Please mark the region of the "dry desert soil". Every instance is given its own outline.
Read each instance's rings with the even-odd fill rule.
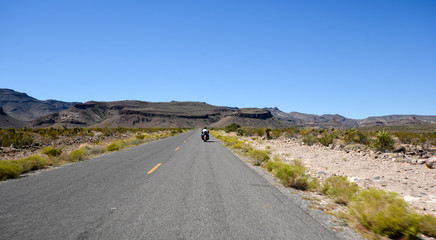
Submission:
[[[284,162],[289,163],[295,159],[302,160],[307,168],[311,176],[317,176],[321,181],[333,175],[339,175],[347,177],[350,181],[354,182],[364,189],[372,187],[394,192],[401,194],[408,203],[418,212],[426,214],[431,214],[436,216],[436,169],[430,169],[424,164],[413,164],[397,160],[393,154],[378,154],[371,151],[338,149],[316,145],[309,146],[305,145],[299,140],[282,138],[262,141],[247,137],[240,138],[256,149],[265,150],[270,150],[272,157],[278,156]]]

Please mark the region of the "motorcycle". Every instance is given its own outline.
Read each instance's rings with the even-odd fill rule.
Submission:
[[[202,137],[201,135],[203,141],[206,142],[208,139],[209,141],[209,133],[202,133]]]

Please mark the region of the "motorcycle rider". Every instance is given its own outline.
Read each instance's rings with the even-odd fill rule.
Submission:
[[[208,131],[207,127],[204,127],[203,131],[202,129],[202,136],[201,134],[203,140],[203,137],[206,133],[208,139],[209,134],[209,129]]]

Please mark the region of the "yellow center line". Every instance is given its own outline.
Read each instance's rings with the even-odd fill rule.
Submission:
[[[177,147],[175,150],[177,151],[180,147]]]
[[[159,164],[157,164],[154,168],[150,170],[147,174],[150,174],[156,170],[161,164],[160,162]]]

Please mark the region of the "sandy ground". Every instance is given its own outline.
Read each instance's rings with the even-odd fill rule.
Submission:
[[[347,177],[364,189],[371,187],[396,192],[402,195],[407,202],[418,212],[428,214],[436,215],[436,169],[429,169],[423,164],[412,165],[410,163],[398,162],[393,159],[391,155],[380,155],[376,158],[372,152],[362,151],[353,151],[335,150],[321,145],[305,146],[299,140],[283,139],[285,138],[270,140],[258,141],[251,138],[243,137],[245,141],[257,149],[265,150],[269,148],[272,156],[276,156],[288,163],[295,159],[302,160],[312,176],[318,177],[321,181],[333,175],[341,175]]]

